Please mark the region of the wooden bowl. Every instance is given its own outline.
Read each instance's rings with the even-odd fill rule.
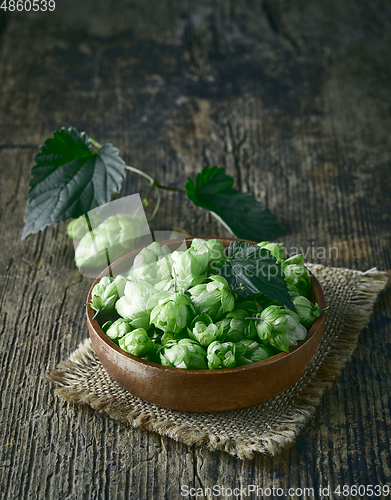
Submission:
[[[160,406],[178,410],[198,412],[216,412],[252,406],[275,396],[292,385],[303,375],[310,365],[320,344],[324,328],[325,318],[324,314],[318,317],[309,331],[305,340],[302,341],[288,353],[280,353],[268,359],[248,365],[228,369],[206,370],[192,370],[168,367],[140,359],[123,351],[107,337],[93,317],[95,312],[91,307],[87,305],[87,319],[89,332],[93,347],[101,363],[113,379],[126,390],[143,399]],[[321,309],[325,309],[325,298],[319,282],[311,275],[312,287],[308,299],[318,303]],[[116,274],[120,274],[119,269],[129,268],[140,248],[117,260],[112,264],[111,269],[116,269]],[[108,272],[108,268],[96,278],[88,294],[87,303],[91,302],[91,293],[93,288]],[[226,247],[234,240],[227,238],[219,238]],[[164,242],[173,248],[178,245],[177,241]],[[186,243],[190,246],[191,238],[187,238]]]

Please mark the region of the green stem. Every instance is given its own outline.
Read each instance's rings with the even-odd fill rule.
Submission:
[[[149,180],[151,184],[152,185],[157,188],[158,188],[171,191],[176,192],[186,193],[186,191],[182,189],[161,185],[156,179],[154,179],[150,176],[144,172],[134,167],[128,166],[127,164],[126,169],[143,176]]]
[[[164,186],[159,183],[155,180],[155,184],[158,188],[170,191],[183,193],[186,194],[186,190],[181,189],[172,187]]]
[[[152,223],[155,217],[160,206],[161,199],[160,188],[159,190],[160,187],[157,181],[150,176],[144,172],[134,167],[133,167],[126,165],[126,169],[138,174],[148,179],[151,185],[151,188],[147,196],[148,197],[150,193],[152,188],[155,188],[157,192],[157,199],[155,207],[153,212],[151,216],[148,220],[148,223]]]
[[[90,137],[89,138],[90,142],[96,147],[98,148],[98,149],[102,147],[101,144],[100,144],[96,141]]]
[[[155,188],[157,192],[157,199],[155,207],[153,212],[151,216],[148,220],[148,223],[151,223],[154,219],[159,209],[161,200],[161,196],[160,189],[162,189],[184,193],[187,191],[181,189],[164,186],[150,176],[144,172],[134,167],[126,165],[126,169],[127,169],[144,177],[150,181],[151,187]],[[151,189],[147,196],[148,197],[151,191]]]
[[[98,254],[98,250],[97,245],[93,231],[90,219],[88,215],[88,213],[85,214],[87,224],[88,226],[89,231],[91,235],[92,239],[95,249],[95,253]]]
[[[149,190],[147,194],[144,198],[143,201],[149,200],[148,199],[151,193],[155,188],[157,186],[153,185],[152,185]]]
[[[109,257],[108,248],[105,248],[105,250],[106,258],[109,269],[110,277],[113,277],[111,266],[110,258]]]
[[[154,185],[157,191],[157,199],[155,207],[153,212],[151,216],[148,220],[148,223],[152,223],[156,215],[160,205],[161,200],[161,196],[159,187],[156,185]]]
[[[144,177],[150,181],[151,185],[155,185],[156,181],[151,177],[149,175],[138,169],[137,168],[126,165],[126,169],[138,174]]]
[[[161,185],[158,181],[154,179],[150,176],[144,172],[134,167],[133,167],[126,165],[126,169],[138,174],[144,177],[150,181],[151,185],[159,189],[170,190],[168,191],[178,192],[186,194],[186,190],[172,187],[165,186]],[[102,145],[90,137],[89,138],[90,142],[96,147],[101,149]]]
[[[163,189],[176,192],[186,193],[186,191],[182,189],[165,186],[162,185],[156,180],[144,172],[132,166],[126,165],[125,167],[126,169],[144,177],[150,182],[151,188],[148,193],[147,198],[154,187],[157,192],[157,199],[155,207],[153,212],[151,216],[148,221],[150,224],[154,219],[160,206],[161,196],[160,189]],[[103,147],[99,143],[90,137],[88,138],[94,146],[98,148]]]

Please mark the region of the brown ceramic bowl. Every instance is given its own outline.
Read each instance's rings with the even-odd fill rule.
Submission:
[[[143,399],[160,406],[178,410],[200,412],[215,412],[252,406],[275,396],[292,385],[303,375],[310,365],[319,346],[323,333],[325,318],[323,314],[316,319],[305,340],[301,342],[288,353],[281,353],[266,360],[235,368],[211,370],[191,370],[167,367],[140,359],[123,351],[107,337],[93,317],[94,313],[93,309],[87,305],[87,319],[90,337],[95,351],[102,364],[113,379],[126,390]],[[319,282],[311,275],[312,287],[308,299],[318,303],[321,309],[325,309],[325,298]],[[139,251],[136,250],[119,259],[111,266],[118,274],[123,265],[128,269]],[[93,287],[103,276],[108,275],[108,268],[96,278],[88,294],[87,303],[91,302],[91,292]],[[228,246],[232,239],[220,238],[224,245]],[[173,241],[164,243],[174,245],[178,242]],[[186,240],[190,244],[191,238]]]

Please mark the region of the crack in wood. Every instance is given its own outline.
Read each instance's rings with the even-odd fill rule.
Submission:
[[[186,49],[190,64],[190,71],[195,75],[201,79],[203,78],[205,70],[207,69],[207,62],[199,43],[195,30],[191,22],[186,25],[184,32],[184,41]]]
[[[198,466],[197,451],[195,446],[194,445],[190,448],[192,448],[193,464],[193,477],[194,485],[196,485],[196,481],[198,481],[200,489],[201,487],[204,492],[205,490],[205,486],[203,480],[202,480],[198,470]]]
[[[234,163],[236,177],[239,191],[242,191],[242,175],[241,170],[240,151],[243,145],[247,139],[247,134],[244,128],[242,135],[239,139],[236,139],[234,132],[233,127],[230,121],[228,121],[227,125],[231,146]]]
[[[296,40],[294,36],[290,33],[283,20],[280,6],[276,0],[262,0],[262,9],[264,12],[269,25],[273,32],[288,43],[297,55],[301,55],[302,51],[299,44]]]

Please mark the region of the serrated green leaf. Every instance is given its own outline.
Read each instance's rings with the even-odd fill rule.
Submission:
[[[110,144],[104,144],[97,152],[93,151],[93,146],[87,135],[72,128],[64,128],[54,133],[53,138],[47,140],[34,159],[36,163],[31,170],[30,186],[22,236],[22,241],[30,234],[35,233],[56,222],[78,217],[99,206],[111,201],[112,195],[120,191],[125,175],[125,163],[119,155],[119,151]]]
[[[271,240],[284,231],[270,211],[266,206],[256,200],[248,194],[240,192],[233,188],[234,179],[226,174],[224,169],[215,166],[204,168],[197,176],[195,184],[191,178],[186,185],[186,192],[189,199],[196,205],[212,213],[236,237],[254,241]]]
[[[279,302],[291,309],[295,310],[281,266],[277,264],[276,259],[272,256],[268,250],[242,241],[234,241],[229,245],[228,252],[228,256],[223,266],[217,270],[217,274],[221,274],[238,295],[245,296],[262,293],[271,299]]]

